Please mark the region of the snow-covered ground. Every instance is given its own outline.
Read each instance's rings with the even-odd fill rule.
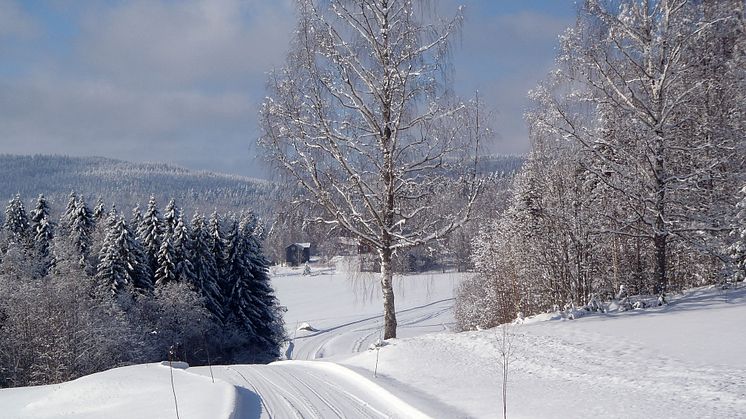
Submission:
[[[377,274],[356,272],[344,263],[337,263],[335,268],[327,267],[313,267],[310,277],[302,275],[302,269],[280,268],[275,271],[273,284],[282,305],[286,306],[285,320],[291,342],[285,353],[287,359],[325,359],[354,354],[365,349],[382,337],[382,300]],[[435,272],[415,275],[397,275],[394,279],[399,337],[404,338],[451,329],[453,324],[452,310],[454,291],[464,274]],[[297,330],[305,324],[315,330]]]
[[[123,367],[87,376],[70,382],[54,385],[0,390],[0,417],[10,419],[83,418],[87,419],[164,418],[175,417],[175,404],[171,384],[172,371],[179,412],[189,412],[181,417],[198,418],[230,418],[237,400],[236,388],[224,382],[211,383],[211,379],[187,372],[182,365],[177,364],[172,370],[167,363]]]
[[[501,371],[498,355],[499,329],[455,334],[452,330],[453,290],[461,278],[460,274],[438,273],[397,277],[395,281],[401,336],[376,351],[367,348],[381,336],[381,303],[375,277],[312,264],[312,276],[302,276],[302,269],[281,268],[274,271],[273,285],[282,304],[287,306],[286,321],[292,340],[286,351],[288,360],[265,366],[214,366],[215,385],[206,367],[173,370],[181,417],[241,418],[276,417],[501,417]],[[700,289],[672,298],[669,306],[618,313],[590,315],[570,321],[546,314],[507,328],[514,349],[508,383],[508,418],[616,417],[633,418],[746,418],[746,286],[739,290]],[[175,417],[168,367],[156,364],[119,368],[59,385],[0,390],[0,418],[121,417]]]
[[[634,418],[746,418],[746,288],[726,294],[716,289],[698,290],[676,298],[667,307],[610,314],[596,314],[574,320],[541,321],[507,327],[514,349],[508,383],[508,418],[616,417]],[[498,343],[502,335],[497,329],[478,332],[433,334],[395,342],[380,349],[377,383],[428,414],[438,417],[500,417],[502,371],[498,356]],[[367,352],[341,361],[364,375],[371,376],[375,358],[374,352]]]

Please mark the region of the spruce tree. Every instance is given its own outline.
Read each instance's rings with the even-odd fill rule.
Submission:
[[[234,324],[239,330],[247,335],[253,342],[257,337],[257,328],[254,322],[259,318],[257,308],[250,294],[250,284],[251,278],[248,263],[246,241],[243,239],[238,221],[232,220],[226,239],[226,262],[224,268],[222,290],[227,322]]]
[[[284,338],[284,325],[278,303],[270,282],[269,271],[269,262],[263,254],[261,246],[261,225],[253,215],[249,215],[242,222],[240,228],[242,238],[245,242],[248,271],[251,280],[249,284],[249,292],[254,303],[257,317],[254,322],[259,341],[265,346],[267,353],[274,357],[279,355],[277,351],[281,342]]]
[[[157,267],[155,273],[155,286],[164,286],[169,283],[177,280],[174,250],[170,236],[166,235],[161,242],[161,246],[157,255]]]
[[[120,223],[120,218],[116,212],[110,212],[106,220],[106,232],[104,241],[99,256],[99,261],[96,276],[100,286],[109,290],[112,294],[116,294],[122,291],[130,282],[130,277],[128,270],[127,263],[123,256],[123,251],[126,245],[126,241],[123,223]]]
[[[278,356],[279,345],[284,337],[283,325],[276,298],[269,282],[268,264],[261,252],[261,246],[257,236],[257,223],[255,217],[245,217],[239,222],[233,220],[227,239],[226,282],[228,289],[225,307],[227,313],[226,318],[248,336],[251,343],[264,356],[271,358]]]
[[[143,219],[143,215],[141,210],[139,204],[132,210],[132,216],[129,225],[130,225],[134,227],[132,228],[139,229],[139,227],[142,223]]]
[[[92,235],[95,225],[92,212],[88,207],[83,196],[80,196],[76,201],[74,211],[72,212],[71,217],[67,222],[67,232],[69,239],[78,253],[79,259],[79,266],[90,270],[91,267],[88,260],[90,254],[92,239]]]
[[[30,218],[32,226],[36,226],[40,223],[42,219],[47,219],[49,215],[49,207],[45,197],[43,194],[40,194],[37,199],[35,208],[31,211]]]
[[[217,276],[217,284],[223,297],[221,300],[224,301],[228,291],[227,290],[228,286],[225,281],[226,259],[226,248],[225,241],[222,229],[222,221],[217,211],[213,211],[210,217],[208,229],[209,243],[210,248],[215,260]]]
[[[99,257],[99,263],[97,269],[97,278],[102,286],[110,290],[113,294],[117,294],[129,286],[140,292],[147,292],[152,290],[151,276],[148,269],[141,246],[128,226],[123,216],[119,216],[115,211],[110,211],[106,221],[106,234]]]
[[[173,235],[177,224],[180,217],[180,211],[176,205],[174,199],[171,199],[168,203],[164,211],[164,218],[163,222],[164,228],[164,234],[169,235]]]
[[[93,211],[93,216],[94,222],[98,223],[100,222],[104,222],[107,217],[103,200],[101,197],[99,197]]]
[[[77,206],[77,196],[75,192],[71,191],[69,195],[68,204],[67,202],[66,208],[60,218],[60,226],[64,228],[68,228],[70,223],[73,218],[73,215]]]
[[[195,282],[197,288],[200,292],[205,302],[206,308],[220,321],[224,320],[224,313],[222,307],[222,297],[218,283],[219,279],[219,271],[216,262],[216,256],[213,251],[210,234],[204,218],[201,214],[195,213],[192,219],[191,226],[191,235],[193,262]]]
[[[29,238],[30,234],[30,228],[28,216],[26,212],[25,207],[19,195],[17,195],[9,201],[6,207],[5,212],[4,228],[7,234],[8,240],[22,245],[26,247],[30,244]]]
[[[38,275],[42,277],[46,275],[51,265],[50,249],[53,241],[53,226],[49,216],[49,207],[43,194],[39,194],[35,208],[31,212],[31,231],[39,269]]]
[[[174,256],[175,276],[177,281],[186,283],[197,287],[196,278],[192,261],[193,258],[191,238],[186,225],[185,225],[181,216],[179,216],[173,234],[173,246]]]
[[[158,255],[161,245],[163,230],[163,223],[160,216],[155,198],[151,195],[147,209],[138,228],[137,235],[138,239],[143,247],[150,272],[155,273],[158,268]]]

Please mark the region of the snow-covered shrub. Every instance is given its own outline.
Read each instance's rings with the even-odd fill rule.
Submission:
[[[484,329],[493,327],[497,325],[510,322],[517,318],[518,312],[515,297],[509,289],[500,285],[501,278],[495,277],[490,278],[484,275],[479,275],[461,283],[457,291],[454,313],[456,323],[456,327],[458,331]]]
[[[584,307],[585,311],[596,312],[602,312],[600,313],[606,312],[607,309],[605,304],[603,303],[598,295],[594,293],[595,294],[591,294],[587,303]]]

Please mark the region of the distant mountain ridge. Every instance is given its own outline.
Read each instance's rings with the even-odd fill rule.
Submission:
[[[269,198],[279,185],[268,181],[240,176],[203,171],[196,171],[164,163],[136,163],[101,157],[76,157],[53,155],[20,155],[0,154],[0,199],[7,200],[18,194],[28,203],[40,194],[44,194],[52,204],[53,210],[62,211],[72,190],[83,196],[92,208],[100,196],[108,207],[114,203],[120,211],[127,213],[136,205],[145,206],[151,194],[155,196],[162,208],[171,197],[189,215],[197,210],[208,213],[217,208],[223,211],[239,211],[252,210],[261,216],[268,214],[270,204]]]

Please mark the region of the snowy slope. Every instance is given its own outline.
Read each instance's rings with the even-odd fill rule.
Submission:
[[[575,320],[547,321],[508,326],[515,350],[508,385],[508,417],[515,418],[614,417],[635,418],[746,418],[746,337],[743,322],[746,317],[746,288],[726,294],[716,289],[699,290],[678,298],[667,307],[604,315],[594,315]],[[380,350],[377,383],[434,417],[501,417],[501,370],[497,353],[500,333],[496,330],[478,332],[433,334],[392,343]],[[371,377],[376,355],[370,351],[341,362]]]
[[[181,417],[215,418],[302,417],[320,418],[333,417],[391,417],[412,418],[427,417],[373,382],[339,365],[323,362],[284,361],[265,366],[255,365],[213,366],[214,384],[210,377],[210,369],[204,367],[174,370],[175,385]],[[299,270],[283,269],[277,272],[273,282],[281,302],[288,306],[287,323],[292,330],[300,321],[310,322],[319,329],[315,332],[300,331],[295,338],[297,354],[309,358],[353,353],[366,348],[367,342],[376,340],[380,323],[381,304],[375,276],[350,275],[343,270],[313,268],[313,276],[302,277]],[[168,368],[157,363],[115,369],[58,385],[29,388],[0,390],[1,417],[16,418],[131,418],[175,417]],[[449,316],[454,286],[459,279],[447,273],[398,278],[396,286],[400,301],[403,335],[412,336],[435,330],[443,330],[453,317]],[[291,346],[287,353],[292,357],[293,353]]]
[[[287,325],[294,342],[286,350],[289,360],[265,366],[213,366],[214,385],[207,367],[173,371],[181,417],[229,418],[288,417],[437,417],[501,417],[501,371],[498,359],[498,330],[452,333],[453,290],[463,276],[456,274],[431,274],[396,277],[395,284],[401,325],[400,339],[392,340],[378,352],[366,348],[380,336],[381,304],[375,277],[312,265],[312,276],[301,276],[302,270],[284,268],[274,271],[273,285],[282,304],[287,306]],[[746,287],[725,293],[717,289],[699,289],[677,297],[666,307],[609,314],[594,314],[574,320],[557,320],[558,315],[542,315],[508,328],[514,347],[508,392],[508,416],[514,418],[620,417],[627,418],[746,418],[746,334],[742,325],[746,315]],[[154,364],[115,369],[60,385],[0,390],[0,418],[33,418],[104,417],[108,419],[175,417],[168,367]],[[314,330],[295,330],[304,322]]]
[[[0,390],[0,417],[10,419],[76,418],[87,419],[168,418],[175,417],[175,406],[168,363],[139,365],[114,369],[61,384],[26,388]],[[179,410],[185,417],[210,419],[231,418],[236,404],[236,390],[233,386],[223,382],[212,383],[209,378],[189,373],[182,368],[173,368],[173,376]]]

